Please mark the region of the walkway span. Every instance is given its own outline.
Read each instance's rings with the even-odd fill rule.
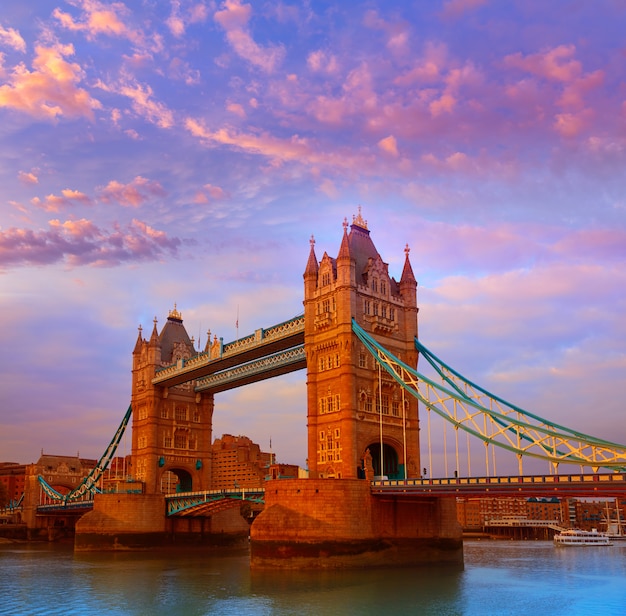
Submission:
[[[210,390],[216,392],[247,384],[305,368],[306,362],[303,349],[304,343],[304,315],[292,319],[265,329],[258,329],[253,334],[229,343],[220,345],[217,353],[206,351],[187,360],[181,359],[177,363],[158,370],[152,382],[155,385],[171,387],[193,380],[201,380],[195,390]]]

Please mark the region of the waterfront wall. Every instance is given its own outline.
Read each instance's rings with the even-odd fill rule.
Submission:
[[[393,566],[441,562],[462,563],[462,534],[457,520],[455,500],[431,497],[407,501],[393,497],[371,496],[369,482],[357,479],[292,479],[266,482],[265,507],[251,527],[251,564],[253,568],[275,567],[296,568],[305,567],[328,568],[364,566]]]

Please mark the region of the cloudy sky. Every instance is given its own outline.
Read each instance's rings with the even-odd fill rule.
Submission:
[[[130,403],[131,355],[140,325],[149,336],[155,316],[161,328],[175,302],[190,335],[203,347],[209,330],[226,342],[240,336],[302,313],[303,274],[313,234],[317,256],[338,254],[344,217],[350,221],[360,205],[376,246],[396,279],[401,273],[406,243],[418,282],[420,340],[439,357],[476,382],[525,409],[584,432],[626,444],[623,391],[626,378],[626,4],[620,0],[546,0],[192,1],[4,0],[0,14],[0,460],[30,463],[44,452],[100,457]],[[270,437],[279,461],[303,464],[306,457],[305,374],[299,373],[218,396],[213,433],[245,434],[268,449]]]

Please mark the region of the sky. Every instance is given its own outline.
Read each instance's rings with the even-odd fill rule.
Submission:
[[[228,341],[303,313],[303,273],[313,235],[317,257],[338,255],[345,220],[361,212],[392,277],[400,278],[407,244],[418,287],[420,341],[466,377],[522,408],[582,432],[626,444],[623,394],[626,369],[626,4],[621,0],[550,0],[192,1],[4,0],[0,20],[0,461],[36,462],[41,453],[101,457],[130,402],[132,353],[140,325],[147,337],[157,317],[159,330],[175,305],[199,348],[204,348],[208,331]],[[300,372],[215,396],[214,435],[245,434],[286,463],[304,465],[306,456],[306,374]]]

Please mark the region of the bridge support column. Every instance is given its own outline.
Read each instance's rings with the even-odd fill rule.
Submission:
[[[82,517],[76,522],[75,551],[110,550],[124,550],[158,546],[166,541],[165,516],[165,497],[161,494],[151,494],[104,493],[95,495],[93,510]]]
[[[251,526],[251,564],[253,568],[275,567],[290,568],[332,568],[378,566],[402,566],[435,563],[463,564],[463,553],[461,529],[456,519],[455,499],[431,497],[409,500],[372,496],[368,481],[356,479],[293,479],[266,482],[264,510]]]

